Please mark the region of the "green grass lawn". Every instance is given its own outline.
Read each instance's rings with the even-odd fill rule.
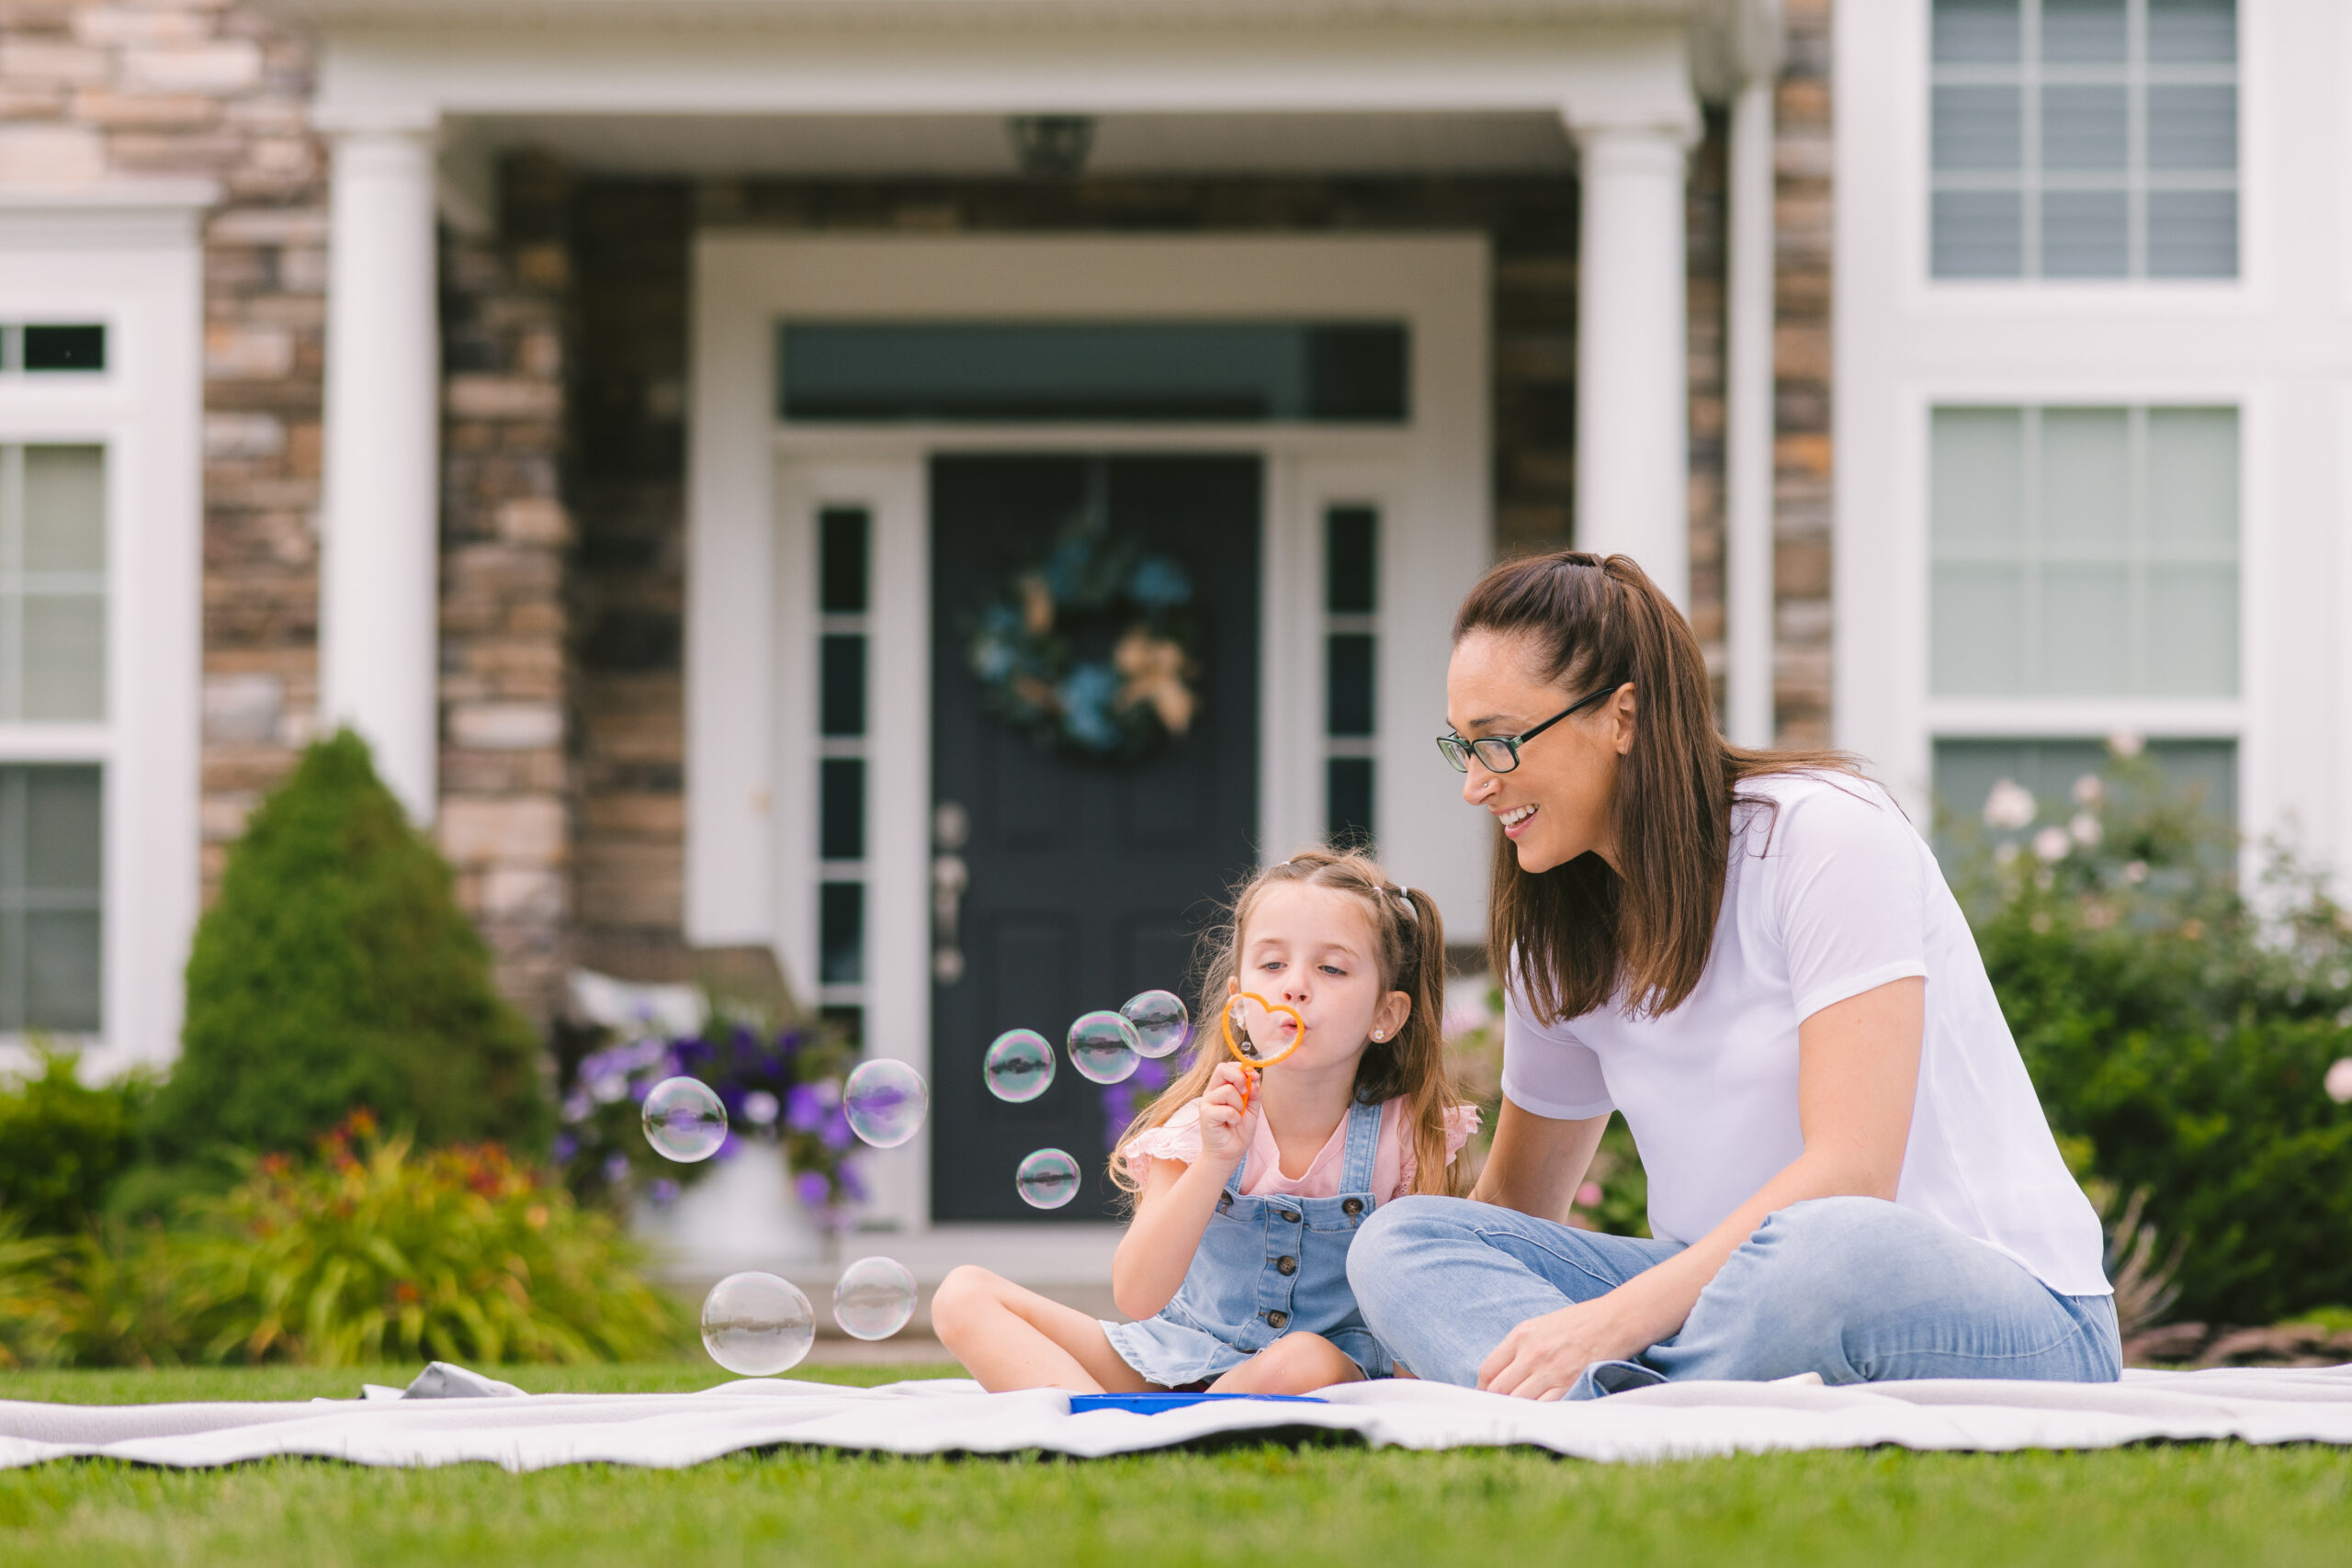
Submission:
[[[1555,1562],[1598,1567],[1709,1562],[1906,1568],[1914,1564],[2341,1564],[2352,1559],[2352,1451],[2199,1445],[2087,1453],[2000,1456],[1834,1452],[1629,1466],[1599,1466],[1516,1451],[1405,1452],[1257,1447],[1080,1462],[1042,1460],[908,1460],[780,1450],[670,1472],[582,1466],[517,1477],[479,1464],[425,1472],[366,1470],[314,1461],[273,1461],[220,1472],[170,1472],[88,1461],[0,1472],[0,1564],[236,1563],[241,1568],[537,1561],[662,1568],[679,1563],[974,1564],[1363,1564]],[[272,1369],[224,1371],[0,1373],[0,1398],[90,1401],[348,1396],[359,1381],[403,1382],[411,1368],[335,1372]],[[719,1380],[715,1368],[683,1363],[505,1372],[533,1391],[694,1389]],[[865,1385],[947,1368],[816,1368],[811,1377]]]

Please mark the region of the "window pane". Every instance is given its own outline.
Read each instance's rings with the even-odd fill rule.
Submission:
[[[1327,760],[1327,837],[1334,846],[1371,845],[1374,836],[1374,761],[1371,758],[1343,757]]]
[[[1931,431],[1931,530],[1938,544],[2014,541],[2021,538],[2024,508],[2022,413],[2017,409],[1939,409],[1933,412]]]
[[[855,758],[827,758],[820,762],[820,856],[829,860],[860,860],[865,855],[865,761]]]
[[[1329,507],[1326,516],[1327,557],[1327,610],[1333,614],[1371,614],[1377,609],[1377,515],[1374,508],[1359,506]]]
[[[863,981],[863,884],[826,882],[820,887],[820,980],[821,984],[857,984]]]
[[[2126,90],[2120,85],[2052,85],[2042,89],[2041,167],[2053,170],[2121,171],[2127,164],[2127,120]]]
[[[829,634],[820,638],[820,733],[829,737],[857,737],[866,732],[865,637],[851,634]]]
[[[2156,409],[2148,412],[2148,536],[2154,544],[2234,546],[2238,534],[2238,422],[2234,409]]]
[[[2022,276],[2023,240],[2022,195],[2014,191],[1946,191],[1935,192],[1932,201],[1931,265],[1935,276],[1946,278],[2011,278]]]
[[[105,567],[105,495],[104,448],[93,446],[33,446],[24,448],[23,569],[30,572],[99,571]]]
[[[1374,734],[1374,637],[1365,634],[1334,634],[1328,638],[1328,734],[1337,737],[1361,737]]]
[[[2044,62],[2074,63],[2122,63],[2125,58],[2126,23],[2124,0],[2042,0],[2041,53]]]
[[[93,1033],[100,1028],[101,936],[99,917],[95,913],[52,911],[28,913],[24,917],[27,998],[23,1028]]]
[[[96,372],[106,368],[106,329],[101,325],[28,325],[24,330],[24,358],[27,372]]]
[[[1153,421],[1400,423],[1408,417],[1409,343],[1404,324],[1380,321],[1069,322],[789,322],[781,329],[783,416],[795,421]]]
[[[2147,15],[2147,59],[2155,63],[2233,63],[2237,60],[2235,0],[2149,0]]]
[[[1934,568],[1931,598],[1931,685],[1938,695],[1987,695],[2017,694],[2024,690],[2024,586],[2022,567],[1943,562]]]
[[[820,514],[820,609],[826,613],[853,614],[865,613],[869,607],[869,517],[863,508],[828,508]]]
[[[2041,416],[2041,530],[2046,540],[2125,546],[2129,536],[2129,415],[2121,409],[2106,410],[2046,410]]]
[[[2019,91],[2016,87],[1994,85],[1938,85],[1932,92],[1932,128],[1934,167],[1940,170],[2015,170],[2022,164],[2022,151]]]
[[[1939,63],[2012,63],[2019,59],[2021,30],[2019,0],[1936,0],[1933,14],[1933,60]]]
[[[2029,838],[2036,826],[2064,822],[2076,809],[2071,795],[2073,784],[2085,774],[2099,774],[2111,761],[2100,739],[1937,739],[1932,764],[1937,821],[1936,850],[1950,870],[1957,868],[1956,855],[1988,840]],[[2235,744],[2226,740],[2152,740],[2145,752],[2165,776],[2168,786],[2201,803],[2208,812],[2226,824],[2236,820]],[[1991,834],[1984,829],[1981,813],[1993,785],[2005,778],[2033,794],[2041,808],[2036,823],[2011,833]]]
[[[96,596],[28,595],[22,604],[22,624],[24,628],[21,716],[27,720],[94,721],[105,718],[105,602]]]
[[[2129,270],[2129,204],[2124,191],[2050,191],[2042,196],[2042,276],[2053,277],[2121,277]]]
[[[16,770],[24,781],[25,841],[21,863],[26,886],[45,895],[81,897],[95,903],[101,886],[102,803],[101,773],[96,767],[47,766]]]
[[[2238,575],[2235,567],[2222,565],[2155,565],[2148,570],[2148,681],[2152,695],[2229,697],[2238,693]]]
[[[2059,695],[2120,695],[2131,688],[2130,596],[2127,569],[2121,565],[2052,564],[2044,569],[2041,581],[2040,692]]]
[[[2235,171],[2238,162],[2236,87],[2225,85],[2151,85],[2147,95],[2147,164],[2153,170]]]
[[[2235,277],[2238,270],[2237,231],[2237,197],[2233,191],[2154,191],[2148,194],[2147,271],[2152,277]]]

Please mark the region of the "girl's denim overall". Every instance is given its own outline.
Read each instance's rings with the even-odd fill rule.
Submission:
[[[1375,1206],[1371,1187],[1383,1105],[1358,1103],[1348,1111],[1341,1191],[1331,1197],[1245,1196],[1240,1191],[1248,1160],[1236,1164],[1178,1293],[1159,1314],[1137,1323],[1102,1325],[1114,1350],[1149,1382],[1170,1389],[1215,1379],[1289,1332],[1314,1332],[1331,1341],[1373,1378],[1391,1374],[1389,1356],[1366,1327],[1346,1278],[1346,1262],[1352,1237]]]

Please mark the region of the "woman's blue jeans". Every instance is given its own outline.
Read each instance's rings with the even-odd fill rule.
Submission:
[[[1815,1371],[1829,1384],[1941,1377],[2111,1382],[2120,1377],[2120,1346],[2112,1297],[2060,1295],[2011,1258],[1929,1216],[1877,1199],[1841,1197],[1802,1201],[1771,1214],[1702,1292],[1680,1331],[1636,1358],[1590,1368],[1569,1397],[1587,1397],[1662,1379],[1769,1380]],[[1476,1387],[1482,1361],[1519,1323],[1602,1294],[1681,1249],[1676,1243],[1589,1233],[1469,1200],[1414,1195],[1381,1206],[1356,1235],[1347,1274],[1368,1324],[1400,1364],[1419,1377]]]

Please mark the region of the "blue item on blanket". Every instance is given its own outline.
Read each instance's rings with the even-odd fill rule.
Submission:
[[[1119,1410],[1151,1416],[1203,1403],[1238,1400],[1321,1404],[1329,1403],[1318,1396],[1257,1393],[1167,1391],[1129,1393],[1071,1394],[1069,1407],[1072,1415],[1102,1410]]]

